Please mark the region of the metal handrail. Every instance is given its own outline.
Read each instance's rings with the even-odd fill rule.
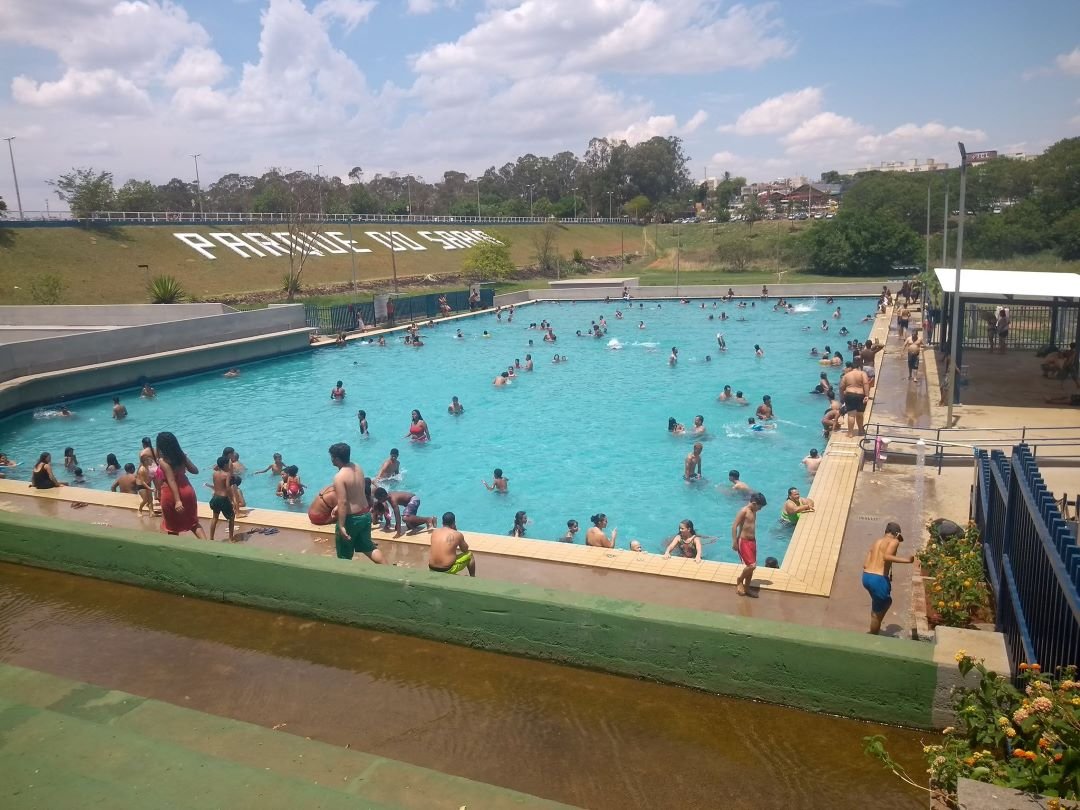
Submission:
[[[1080,447],[1080,428],[1072,427],[1022,428],[988,428],[984,430],[973,428],[956,429],[938,428],[923,428],[873,423],[867,425],[866,433],[858,444],[863,452],[872,451],[873,470],[876,471],[880,462],[880,441],[888,441],[889,452],[893,452],[893,443],[916,445],[921,441],[928,450],[934,450],[929,455],[936,459],[938,475],[942,470],[947,448],[961,448],[972,453],[980,449],[1005,447],[1010,448],[1021,442],[1030,444],[1033,457],[1037,455],[1038,446],[1053,447]],[[941,439],[941,434],[951,435],[958,432],[978,432],[1003,433],[1010,432],[1021,432],[1021,439],[1009,438],[993,438],[975,442],[950,441]],[[1038,431],[1055,432],[1071,431],[1077,435],[1070,437],[1033,437],[1029,434]],[[881,432],[883,428],[916,433],[935,434],[935,438],[919,435],[894,435]],[[874,428],[874,434],[870,435],[870,428]]]
[[[46,221],[107,222],[120,222],[132,224],[211,223],[277,223],[293,221],[316,222],[422,224],[539,224],[554,222],[566,224],[636,224],[637,220],[627,217],[594,217],[490,216],[355,214],[300,213],[282,212],[200,212],[158,211],[96,211],[82,217],[76,217],[69,211],[25,211],[21,219],[0,217],[7,224]]]

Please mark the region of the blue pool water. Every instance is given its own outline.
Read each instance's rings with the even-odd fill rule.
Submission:
[[[528,536],[551,540],[563,534],[568,518],[579,520],[581,543],[591,514],[605,512],[622,548],[638,538],[649,551],[661,551],[682,518],[692,518],[699,534],[719,537],[704,550],[708,559],[735,561],[729,527],[743,499],[731,495],[726,474],[733,467],[769,501],[759,525],[759,558],[783,556],[791,532],[775,525],[788,485],[807,493],[810,482],[800,462],[810,448],[823,449],[819,421],[827,402],[809,392],[823,369],[808,354],[811,346],[845,349],[848,338],[865,340],[871,325],[860,320],[875,309],[872,299],[841,299],[844,317],[836,321],[824,301],[795,301],[800,312],[786,316],[759,302],[754,309],[669,302],[636,302],[622,321],[615,318],[616,303],[538,304],[519,308],[512,324],[488,314],[427,328],[424,348],[405,347],[398,336],[385,348],[352,342],[346,348],[326,348],[244,366],[240,378],[224,379],[219,372],[171,381],[156,381],[157,399],[141,400],[135,390],[119,392],[131,415],[121,423],[111,419],[111,394],[69,402],[76,417],[64,419],[23,412],[0,421],[0,449],[21,463],[7,477],[27,478],[40,451],[51,451],[59,480],[71,480],[62,463],[64,446],[73,445],[91,487],[105,489],[112,483],[103,471],[106,453],[115,452],[121,462],[136,462],[141,437],[172,429],[201,473],[195,478],[200,500],[207,500],[211,468],[224,445],[235,446],[249,472],[242,487],[250,506],[301,510],[334,475],[326,450],[332,442],[347,441],[366,474],[374,475],[392,447],[401,449],[402,480],[392,486],[419,494],[422,516],[455,511],[460,529],[507,535],[517,510],[529,513]],[[268,465],[275,450],[298,467],[308,492],[303,504],[289,505],[276,498],[274,477],[249,473]],[[695,438],[670,436],[665,427],[671,415],[689,428],[696,413],[705,416],[703,482],[685,483],[682,463]],[[778,421],[776,430],[751,434],[745,424],[764,394],[771,394]],[[504,388],[492,387],[492,378],[531,351],[537,369]],[[406,438],[412,408],[421,410],[434,440],[415,445]],[[555,348],[527,325],[544,319],[553,323],[566,364],[551,364]],[[509,479],[509,495],[491,494],[480,484],[499,466]],[[750,408],[716,401],[724,383],[746,392]],[[574,337],[605,315],[609,333],[601,340]],[[360,407],[367,411],[371,436],[361,440],[355,414]],[[335,380],[343,379],[348,394],[344,404],[329,400]],[[467,412],[456,418],[446,412],[452,394],[459,396]],[[678,346],[680,361],[673,369],[667,363],[671,347]],[[727,352],[717,351],[716,332],[725,334]],[[707,320],[724,309],[733,321]],[[847,339],[836,332],[845,323],[852,333]],[[840,370],[826,369],[835,387]],[[828,318],[830,332],[820,332],[821,319]],[[755,357],[754,343],[766,350],[763,358]]]

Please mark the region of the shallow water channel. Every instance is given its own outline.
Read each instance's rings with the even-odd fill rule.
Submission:
[[[917,778],[922,772],[920,742],[935,735],[901,730],[405,637],[361,630],[29,568],[0,564],[0,661],[80,680],[396,759],[587,808],[749,808],[926,807],[926,800],[861,753],[863,736],[886,733],[892,754]]]

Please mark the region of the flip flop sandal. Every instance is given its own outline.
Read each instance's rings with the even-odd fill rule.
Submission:
[[[69,506],[73,509],[80,509],[86,507],[88,504],[85,502],[72,502]]]

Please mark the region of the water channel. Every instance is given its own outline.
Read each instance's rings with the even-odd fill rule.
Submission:
[[[823,808],[851,807],[924,808],[926,795],[908,787],[861,753],[863,736],[886,733],[891,753],[914,775],[922,774],[921,744],[935,735],[885,727],[405,637],[373,632],[0,563],[0,661],[59,675],[388,757],[595,810],[638,808]]]

